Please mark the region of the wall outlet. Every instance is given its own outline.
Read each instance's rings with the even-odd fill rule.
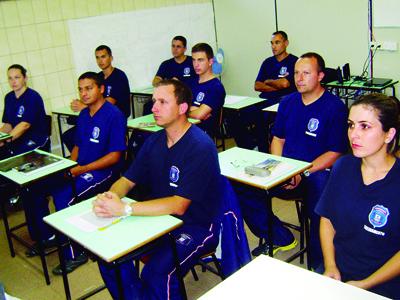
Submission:
[[[397,42],[393,41],[373,41],[375,42],[371,42],[371,47],[372,49],[376,49],[378,46],[380,51],[398,51]]]

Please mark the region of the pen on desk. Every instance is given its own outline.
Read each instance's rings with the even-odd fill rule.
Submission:
[[[108,228],[113,225],[118,223],[127,217],[128,216],[124,216],[122,217],[121,217],[113,221],[109,224],[105,226],[98,228],[99,231],[102,231]]]

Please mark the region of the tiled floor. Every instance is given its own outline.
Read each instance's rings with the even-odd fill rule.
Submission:
[[[16,242],[14,243],[16,251],[16,256],[12,258],[9,252],[3,224],[0,224],[0,280],[4,285],[7,292],[12,295],[25,300],[50,299],[65,299],[63,287],[62,278],[54,275],[50,273],[51,285],[47,286],[45,283],[39,257],[29,258],[24,257],[25,248]],[[92,289],[102,284],[102,281],[96,263],[90,261],[87,264],[79,268],[68,276],[73,300]],[[185,282],[187,293],[189,299],[196,299],[221,281],[216,275],[209,272],[202,273],[200,267],[196,267],[200,279],[196,282],[190,273],[186,275]],[[285,221],[296,223],[297,218],[294,202],[274,199],[273,207],[276,214]],[[12,225],[17,224],[25,219],[22,211],[15,211],[10,213],[9,219]],[[47,262],[50,270],[58,264],[58,257],[56,252],[47,257]],[[258,240],[252,233],[246,230],[251,250],[258,244]],[[112,299],[106,289],[89,299]],[[278,253],[276,257],[283,260],[297,250],[297,249],[283,253]],[[21,229],[20,234],[28,239],[26,229]],[[293,264],[300,264],[297,259]]]

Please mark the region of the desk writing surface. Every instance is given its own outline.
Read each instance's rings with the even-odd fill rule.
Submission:
[[[55,157],[61,160],[61,161],[53,165],[53,164],[43,167],[31,174],[25,174],[14,169],[9,171],[5,172],[0,171],[0,175],[7,178],[12,181],[20,185],[24,185],[28,183],[49,175],[53,173],[68,169],[76,165],[76,162],[41,150],[37,149],[33,151],[40,153]],[[1,161],[1,162],[11,160],[17,156],[16,156],[9,158]],[[18,155],[19,157],[25,153]]]
[[[7,134],[9,133],[0,132],[0,142],[8,140],[12,138],[11,135]]]
[[[277,112],[279,107],[279,103],[277,103],[273,105],[262,109],[263,111],[268,112]]]
[[[66,106],[66,107],[57,108],[52,110],[52,114],[56,114],[70,116],[78,116],[80,112],[75,112],[71,110],[70,106]]]
[[[257,104],[267,100],[266,99],[255,97],[237,96],[231,95],[227,95],[225,99],[225,104],[224,102],[223,108],[228,109],[232,109],[237,110],[256,104]]]
[[[398,81],[392,81],[382,86],[373,85],[371,86],[366,86],[364,85],[365,81],[363,80],[357,80],[351,79],[351,80],[340,83],[337,81],[333,81],[325,84],[326,87],[346,88],[361,89],[375,90],[379,91],[392,86],[398,83]]]
[[[84,232],[66,220],[71,217],[92,209],[92,202],[95,198],[91,198],[45,217],[44,221],[59,231],[77,242],[107,262],[111,262],[126,254],[133,251],[163,235],[179,227],[183,222],[177,218],[169,215],[148,217],[150,216],[130,216],[113,225],[103,230],[98,230],[91,232]],[[131,200],[125,197],[125,200],[129,201]]]
[[[384,297],[370,292],[321,275],[265,255],[260,255],[248,264],[202,296],[200,300],[241,299],[291,299],[308,300],[313,299],[336,300],[341,299],[368,300],[389,299]]]
[[[127,126],[132,129],[138,129],[144,131],[152,132],[156,132],[163,129],[162,127],[156,125],[155,121],[154,116],[153,114],[149,114],[147,115],[132,119],[128,119]],[[197,124],[201,122],[200,121],[196,119],[189,118],[188,120],[193,124]]]
[[[245,149],[237,147],[235,147],[228,150],[218,153],[221,172],[221,174],[233,180],[237,181],[266,190],[276,186],[297,174],[299,174],[308,169],[313,165],[307,162],[301,161],[279,156],[264,153],[252,150]],[[284,163],[285,168],[275,174],[273,170],[270,176],[265,177],[253,176],[244,173],[244,167],[260,163],[269,158],[270,158],[280,161]]]

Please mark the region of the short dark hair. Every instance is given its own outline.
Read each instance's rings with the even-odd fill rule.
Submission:
[[[325,62],[321,55],[317,54],[319,53],[312,52],[308,52],[300,56],[300,58],[315,58],[317,61],[318,68],[318,72],[324,72],[325,70]]]
[[[181,36],[177,35],[179,36],[175,36],[172,40],[174,40],[181,41],[185,49],[187,46],[187,41],[185,37]]]
[[[174,87],[174,95],[176,98],[178,106],[180,104],[187,103],[188,107],[188,111],[187,109],[186,114],[188,117],[190,110],[190,109],[192,102],[192,93],[190,88],[184,83],[178,80],[174,79],[163,79],[155,85],[155,88],[162,86],[166,86],[171,85]]]
[[[26,77],[27,70],[21,65],[19,64],[15,64],[11,65],[8,69],[8,71],[11,69],[16,69],[20,70],[24,78],[25,77]]]
[[[97,73],[89,71],[84,73],[79,76],[78,81],[85,79],[92,79],[98,87],[102,87],[100,86],[104,85],[104,81],[103,80]]]
[[[277,31],[276,31],[271,35],[278,35],[278,34],[282,36],[284,40],[288,40],[288,34],[287,36],[286,32],[279,30]]]
[[[391,127],[397,131],[394,137],[387,147],[387,152],[391,154],[395,154],[399,148],[399,128],[400,130],[399,121],[399,101],[393,97],[390,97],[384,94],[378,93],[371,93],[360,97],[351,105],[350,109],[355,106],[359,106],[360,105],[369,107],[376,111],[378,119],[382,126],[382,130],[387,133]]]
[[[109,54],[108,55],[112,56],[112,51],[110,47],[106,45],[102,45],[98,46],[95,50],[95,52],[103,50],[107,50],[105,51]]]
[[[205,52],[208,59],[212,59],[214,56],[213,50],[211,46],[209,44],[205,43],[198,43],[192,47],[192,53],[201,52]]]

